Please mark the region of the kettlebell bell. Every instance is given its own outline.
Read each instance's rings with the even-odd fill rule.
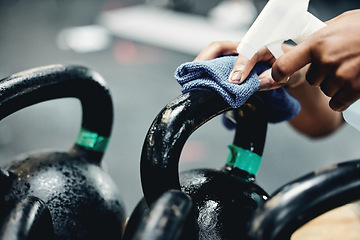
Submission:
[[[113,111],[112,98],[104,80],[99,74],[85,67],[77,66],[50,65],[25,71],[0,80],[0,120],[13,113],[24,108],[44,101],[67,97],[77,98],[81,102],[82,110],[82,121],[79,136],[68,152],[54,151],[41,151],[29,155],[25,157],[21,156],[3,166],[2,171],[6,172],[8,177],[4,179],[1,192],[3,196],[1,210],[6,213],[6,209],[13,209],[16,203],[29,196],[33,196],[44,202],[50,211],[54,234],[54,239],[121,239],[125,220],[125,212],[118,189],[112,179],[101,167],[101,161],[111,134],[113,119]]]
[[[199,235],[199,239],[240,239],[247,234],[246,224],[255,209],[267,199],[268,195],[264,190],[255,183],[255,175],[260,163],[264,145],[267,127],[267,122],[263,115],[263,101],[260,95],[253,95],[240,109],[233,109],[219,96],[210,90],[204,89],[196,89],[179,96],[164,107],[154,120],[147,133],[142,150],[140,169],[142,187],[145,201],[138,204],[146,203],[148,207],[165,192],[172,189],[181,190],[189,195],[197,208],[198,215],[197,219]],[[237,122],[237,127],[233,144],[229,145],[230,151],[229,158],[224,166],[220,169],[196,169],[183,172],[179,175],[178,168],[179,160],[182,149],[189,136],[204,123],[226,111],[233,111]],[[130,219],[129,232],[136,223]],[[143,206],[137,206],[138,209],[147,209]],[[134,217],[139,213],[133,213]]]
[[[303,225],[324,213],[341,206],[359,200],[360,198],[360,160],[354,160],[343,162],[329,166],[307,174],[288,183],[276,190],[263,205],[258,208],[249,222],[249,239],[258,240],[267,240],[290,239],[292,234]],[[316,233],[314,233],[314,238],[316,238]]]

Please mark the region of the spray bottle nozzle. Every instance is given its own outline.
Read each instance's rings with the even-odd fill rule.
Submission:
[[[259,15],[241,41],[237,49],[238,53],[249,59],[251,59],[258,50],[263,47],[266,46],[274,56],[276,59],[283,54],[281,47],[282,43],[287,40],[292,40],[296,43],[299,43],[316,31],[327,25],[307,11],[309,2],[309,0],[296,0],[292,1],[288,0],[269,0],[269,1]]]

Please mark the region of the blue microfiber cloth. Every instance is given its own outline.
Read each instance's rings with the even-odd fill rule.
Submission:
[[[227,56],[205,61],[200,61],[188,62],[180,65],[176,70],[174,75],[181,87],[182,94],[196,88],[203,87],[212,89],[218,93],[232,108],[237,108],[244,104],[250,96],[258,90],[260,81],[259,80],[258,75],[269,68],[265,64],[257,63],[246,80],[241,84],[233,84],[228,82],[228,77],[236,61],[237,57],[235,56]],[[279,88],[268,91],[266,102],[270,111],[268,115],[268,122],[275,123],[292,119],[300,112],[301,106],[297,99],[290,95],[283,88]]]

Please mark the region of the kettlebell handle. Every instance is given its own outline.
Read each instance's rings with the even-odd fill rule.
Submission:
[[[296,230],[309,221],[326,212],[343,205],[360,199],[360,160],[355,160],[337,164],[308,174],[287,184],[280,188],[261,206],[256,211],[250,222],[249,231],[249,236],[255,240],[266,240],[289,239]]]
[[[0,231],[0,239],[6,240],[7,239],[21,240],[42,239],[53,239],[54,235],[54,232],[52,220],[50,212],[48,208],[44,202],[38,198],[34,196],[28,196],[17,203],[3,222]]]
[[[179,178],[178,166],[182,149],[186,141],[193,132],[205,123],[216,116],[224,112],[232,109],[218,94],[211,90],[207,89],[195,89],[187,93],[182,94],[166,105],[155,118],[149,129],[144,142],[142,150],[140,168],[142,188],[146,202],[149,206],[162,194],[167,191],[172,189],[181,190]],[[255,99],[259,99],[259,96],[254,95],[248,100]],[[258,118],[265,122],[264,118]],[[261,128],[262,130],[266,131],[266,129]]]
[[[30,69],[10,76],[0,80],[0,120],[21,109],[44,101],[68,97],[76,98],[80,100],[82,107],[82,124],[78,138],[71,151],[78,154],[86,155],[86,158],[92,161],[100,163],[108,142],[111,133],[113,120],[113,111],[112,98],[104,80],[99,74],[85,67],[72,65],[67,66],[61,65],[51,65]]]
[[[169,190],[163,194],[151,205],[149,210],[139,223],[135,233],[131,238],[131,240],[162,240],[191,239],[198,239],[197,218],[196,209],[190,197],[185,193],[179,190]],[[164,221],[165,218],[168,221]]]

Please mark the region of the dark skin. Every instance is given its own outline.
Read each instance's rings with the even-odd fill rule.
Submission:
[[[293,127],[302,133],[311,137],[320,137],[328,135],[338,129],[344,122],[341,112],[345,110],[353,103],[360,98],[360,10],[352,10],[344,13],[326,22],[327,26],[321,29],[296,46],[283,45],[284,54],[276,60],[266,48],[259,50],[250,61],[239,54],[228,82],[239,84],[243,82],[257,62],[265,62],[272,68],[260,75],[260,90],[266,90],[286,86],[287,91],[299,100],[302,106],[302,110],[298,116],[289,122]],[[198,61],[207,60],[226,55],[237,55],[236,49],[239,43],[235,42],[213,42],[194,59]]]

